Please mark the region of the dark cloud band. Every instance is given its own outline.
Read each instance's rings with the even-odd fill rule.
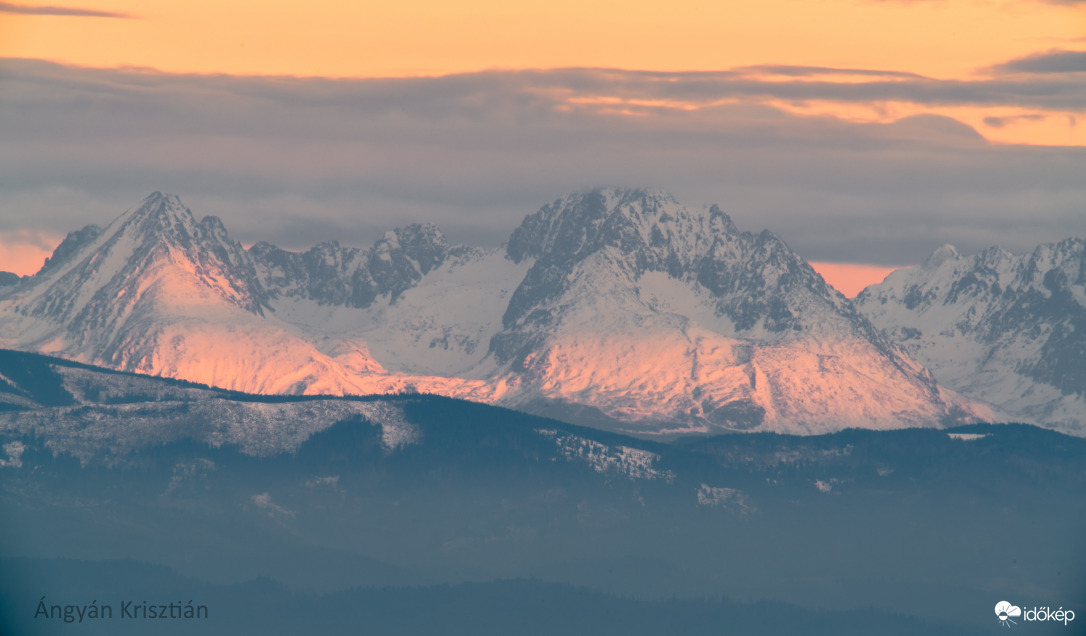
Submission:
[[[34,6],[0,2],[0,13],[23,15],[56,16],[85,17],[113,18],[128,19],[135,17],[128,14],[70,7],[50,6]]]
[[[997,72],[1010,73],[1045,74],[1080,73],[1086,72],[1086,51],[1057,50],[1032,55],[1010,61],[992,68]]]
[[[174,75],[150,71],[83,69],[30,60],[0,60],[0,230],[35,229],[57,235],[89,223],[103,223],[153,190],[176,191],[197,213],[221,215],[239,239],[302,247],[335,237],[345,244],[367,245],[391,228],[414,220],[437,222],[453,241],[497,245],[531,210],[565,192],[601,185],[663,187],[687,203],[718,202],[746,230],[773,229],[810,260],[901,264],[916,261],[947,241],[967,252],[998,243],[1014,251],[1086,232],[1086,186],[1081,177],[1086,148],[990,145],[971,128],[951,118],[923,114],[888,124],[863,124],[827,116],[803,117],[773,107],[773,100],[833,100],[864,104],[892,98],[931,104],[1012,106],[1019,115],[1084,111],[1086,88],[1065,75],[1003,76],[969,82],[870,73],[870,81],[824,82],[834,69],[789,69],[804,81],[783,81],[780,66],[706,73],[666,73],[604,69],[486,72],[431,78],[336,80],[313,78]],[[988,126],[1011,124],[998,110]]]

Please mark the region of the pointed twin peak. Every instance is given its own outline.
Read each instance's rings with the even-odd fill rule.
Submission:
[[[191,213],[184,205],[179,196],[169,193],[163,193],[159,191],[155,191],[146,197],[141,203],[135,214],[167,214],[171,213],[178,214]]]
[[[225,246],[228,251],[236,251],[237,244],[229,238],[226,228],[218,217],[206,216],[198,221],[177,195],[155,191],[145,198],[138,207],[125,213],[106,230],[128,235],[135,243],[144,245],[167,244],[187,250],[205,248],[215,245]]]
[[[118,220],[125,224],[142,223],[150,220],[169,221],[185,220],[194,218],[191,212],[177,195],[155,191],[143,199],[137,207],[127,210]]]
[[[171,194],[166,194],[156,191],[144,199],[138,207],[127,212],[119,218],[119,228],[123,231],[134,229],[143,234],[166,232],[170,234],[180,232],[189,234],[196,225],[196,221],[191,211],[185,206],[177,195]]]
[[[138,228],[143,232],[159,233],[159,237],[168,238],[179,233],[183,235],[198,234],[219,240],[228,240],[226,229],[221,220],[213,216],[205,216],[198,222],[193,214],[177,195],[155,191],[145,198],[138,207],[127,212],[118,219],[122,228]]]
[[[217,218],[207,217],[198,225],[189,209],[185,207],[179,196],[155,191],[145,198],[138,207],[128,210],[105,228],[90,224],[81,230],[70,232],[43,265],[39,273],[44,273],[54,270],[78,257],[87,249],[98,249],[101,242],[114,243],[120,235],[128,235],[135,244],[153,244],[164,240],[177,243],[191,244],[193,235],[200,233],[196,228],[203,228],[205,232],[217,238],[226,239],[225,229]]]

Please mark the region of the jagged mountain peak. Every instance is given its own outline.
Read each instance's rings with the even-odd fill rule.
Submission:
[[[661,190],[608,188],[575,193],[559,198],[527,216],[511,236],[507,246],[507,254],[517,264],[527,258],[538,258],[549,254],[560,260],[580,258],[605,247],[612,247],[627,253],[647,248],[669,251],[682,251],[679,242],[687,243],[699,233],[735,233],[735,225],[717,206],[692,210],[682,206],[670,193]]]
[[[204,217],[199,223],[177,195],[155,191],[143,199],[139,205],[126,211],[105,227],[90,225],[68,234],[36,275],[40,279],[44,276],[67,276],[78,270],[94,274],[103,280],[120,275],[137,260],[171,258],[175,260],[182,258],[196,262],[212,260],[226,260],[231,265],[237,265],[239,245],[230,239],[222,221],[216,217]]]
[[[452,249],[443,233],[436,225],[414,223],[387,232],[369,248],[344,247],[334,240],[322,242],[304,252],[292,252],[263,241],[253,245],[248,252],[259,272],[265,287],[273,297],[283,296],[314,301],[321,305],[333,305],[361,308],[369,307],[382,296],[392,302],[424,276],[446,261]]]
[[[142,200],[140,205],[127,211],[106,228],[107,232],[117,229],[123,232],[139,232],[145,240],[168,240],[178,235],[191,235],[197,226],[197,222],[194,216],[177,195],[155,191]]]
[[[800,313],[806,312],[813,303],[832,306],[832,313],[852,312],[812,268],[777,235],[767,230],[757,233],[739,232],[730,218],[715,205],[687,209],[668,193],[654,190],[600,189],[561,197],[527,217],[508,242],[508,254],[515,263],[531,257],[536,260],[512,298],[502,323],[508,328],[519,328],[528,317],[557,319],[557,306],[543,314],[537,310],[566,293],[577,279],[573,272],[585,268],[611,272],[620,286],[635,288],[645,273],[656,272],[706,293],[716,315],[731,320],[736,330],[763,329],[773,332],[800,330]],[[502,339],[497,340],[495,352],[499,359],[509,359]],[[855,322],[857,316],[848,314],[847,321]]]
[[[599,187],[591,189],[569,193],[556,199],[551,205],[560,208],[572,205],[589,205],[605,210],[611,210],[634,204],[645,205],[677,204],[675,197],[668,191],[656,188],[624,187]]]
[[[86,349],[106,331],[132,330],[135,318],[158,302],[179,303],[225,303],[259,315],[263,313],[264,293],[241,246],[229,237],[220,219],[208,216],[198,222],[178,196],[155,191],[148,196],[137,207],[129,209],[104,228],[93,225],[69,234],[39,271],[8,297],[20,314],[62,327],[79,350]]]
[[[205,216],[198,220],[178,195],[156,191],[143,199],[138,206],[127,211],[102,231],[107,235],[126,234],[129,242],[149,246],[166,246],[187,251],[214,250],[219,257],[229,260],[232,265],[239,265],[237,256],[240,252],[240,245],[231,239],[221,219],[215,216]]]
[[[170,193],[164,193],[160,191],[154,191],[142,200],[139,206],[133,213],[139,215],[162,214],[187,214],[191,215],[191,211],[185,206],[178,195]]]
[[[105,230],[108,234],[117,231],[127,233],[135,233],[133,237],[140,241],[159,242],[170,242],[180,239],[186,243],[195,235],[207,232],[218,238],[226,237],[226,231],[221,221],[214,217],[205,217],[199,222],[190,210],[177,195],[155,191],[142,200],[140,205],[125,212]]]
[[[230,241],[228,231],[220,218],[215,216],[205,216],[199,222],[198,226],[207,237],[222,241]]]
[[[444,261],[449,249],[448,241],[440,229],[432,223],[419,224],[413,223],[386,233],[383,239],[377,242],[374,248],[375,252],[386,254],[393,251],[402,251],[405,256],[416,264],[420,273],[425,274]]]
[[[1086,239],[1074,237],[1055,243],[1043,244],[1036,247],[1029,257],[1032,268],[1036,271],[1045,271],[1053,269],[1061,269],[1074,278],[1086,275],[1086,271],[1080,273],[1078,269],[1086,256]]]
[[[952,244],[944,244],[938,248],[924,261],[922,266],[927,269],[933,269],[938,267],[947,261],[961,259],[961,254]]]

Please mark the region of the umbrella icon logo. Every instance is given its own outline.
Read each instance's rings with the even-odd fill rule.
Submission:
[[[1022,612],[1021,608],[1006,601],[1001,601],[995,605],[994,611],[998,619],[1003,626],[1008,627],[1012,624],[1018,624],[1011,618],[1016,618],[1021,616]]]

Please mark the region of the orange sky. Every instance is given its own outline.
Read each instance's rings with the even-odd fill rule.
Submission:
[[[503,0],[419,0],[389,3],[343,1],[163,0],[151,4],[143,0],[23,0],[22,6],[64,6],[130,15],[131,19],[4,14],[0,55],[48,59],[89,66],[146,65],[160,70],[209,73],[344,76],[389,76],[448,73],[493,68],[547,68],[567,66],[593,66],[662,70],[711,70],[766,63],[901,70],[939,77],[962,77],[981,67],[1042,50],[1079,43],[1086,32],[1086,8],[1026,0],[937,0],[911,2],[888,0],[763,0],[759,2],[712,2],[680,0],[665,3],[610,0],[525,0],[513,3]]]
[[[26,241],[27,237],[18,235],[21,233],[13,233],[9,236],[5,236],[6,241],[0,243],[0,271],[7,271],[22,275],[29,275],[38,271],[46,259],[63,237],[49,237],[52,239],[50,247],[44,247],[34,242]]]
[[[822,276],[824,280],[848,298],[852,298],[869,285],[882,282],[886,276],[897,268],[868,265],[810,262],[811,266]]]

